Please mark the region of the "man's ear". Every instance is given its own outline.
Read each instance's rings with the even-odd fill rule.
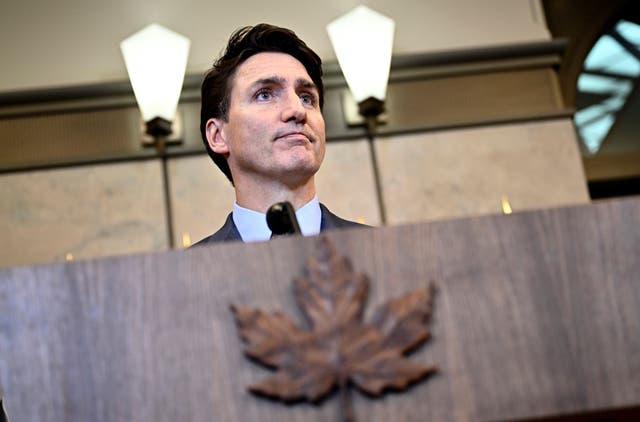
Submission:
[[[222,119],[212,118],[207,121],[206,126],[206,136],[209,147],[216,153],[223,155],[227,155],[229,153],[229,149],[224,135],[223,128],[225,123]]]

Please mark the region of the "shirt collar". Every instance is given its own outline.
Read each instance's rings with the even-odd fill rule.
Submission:
[[[234,202],[232,217],[238,231],[243,241],[246,242],[265,241],[271,239],[271,232],[266,222],[266,215],[240,206]],[[321,211],[318,198],[315,195],[308,203],[296,211],[296,215],[301,231],[304,236],[316,235],[320,233],[321,221]]]

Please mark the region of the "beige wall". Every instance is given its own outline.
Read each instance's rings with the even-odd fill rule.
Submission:
[[[572,122],[567,119],[430,132],[377,139],[375,143],[381,173],[383,197],[389,225],[444,218],[470,216],[501,212],[501,196],[506,195],[515,211],[589,202],[587,190]],[[62,261],[69,252],[75,259],[167,249],[168,242],[160,161],[151,160],[134,162],[0,175],[0,230],[3,234],[3,244],[0,254],[0,266]],[[174,232],[176,247],[182,247],[185,233],[194,242],[212,233],[221,226],[233,203],[233,190],[222,174],[206,155],[170,159],[168,163]],[[317,178],[319,198],[340,216],[374,225],[380,225],[380,210],[377,205],[369,147],[366,140],[329,143],[325,163]]]
[[[514,211],[587,203],[589,198],[573,123],[570,119],[546,121],[432,132],[381,139],[376,142],[377,154],[379,158],[384,200],[389,224],[396,224],[455,217],[465,217],[502,212],[502,197],[506,196]]]
[[[223,174],[206,154],[197,156],[177,158],[169,161],[168,168],[170,179],[170,190],[172,194],[172,210],[174,221],[174,238],[178,246],[187,246],[211,234],[220,228],[231,209],[235,196],[231,185]]]
[[[70,254],[75,259],[167,249],[167,237],[160,163],[156,160],[121,164],[100,165],[0,175],[0,232],[2,236],[2,245],[0,249],[0,266],[62,261]]]
[[[55,87],[128,80],[120,53],[119,42],[152,22],[157,22],[190,38],[192,44],[187,72],[200,74],[209,66],[222,49],[230,33],[239,27],[265,21],[294,29],[325,61],[335,57],[325,30],[326,24],[362,3],[395,19],[397,23],[394,50],[396,54],[414,53],[545,40],[550,38],[538,0],[385,0],[322,2],[311,0],[271,0],[267,8],[262,0],[244,0],[237,2],[227,2],[204,0],[116,0],[106,1],[84,0],[24,0],[3,3],[0,13],[0,55],[5,65],[0,67],[0,92],[31,88]]]
[[[335,213],[341,217],[375,226],[380,224],[380,211],[377,203],[373,171],[368,142],[364,140],[356,140],[354,141],[329,143],[327,147],[327,153],[322,167],[316,179],[318,193],[320,200]]]

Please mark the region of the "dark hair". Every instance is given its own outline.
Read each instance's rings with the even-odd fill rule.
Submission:
[[[224,156],[215,152],[210,148],[206,136],[206,122],[212,118],[220,118],[226,121],[228,117],[231,89],[236,69],[245,61],[253,55],[264,52],[279,52],[291,55],[302,63],[318,90],[320,108],[323,108],[324,96],[321,61],[320,57],[312,50],[292,31],[288,29],[262,23],[255,26],[248,26],[239,29],[232,34],[223,55],[215,61],[212,68],[205,75],[201,89],[201,109],[200,132],[207,151],[214,162],[233,184],[233,180],[229,166]]]

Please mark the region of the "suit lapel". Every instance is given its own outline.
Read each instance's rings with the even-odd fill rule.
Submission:
[[[220,240],[229,241],[238,240],[242,240],[241,236],[234,222],[231,214],[229,214],[223,226],[220,230]]]

